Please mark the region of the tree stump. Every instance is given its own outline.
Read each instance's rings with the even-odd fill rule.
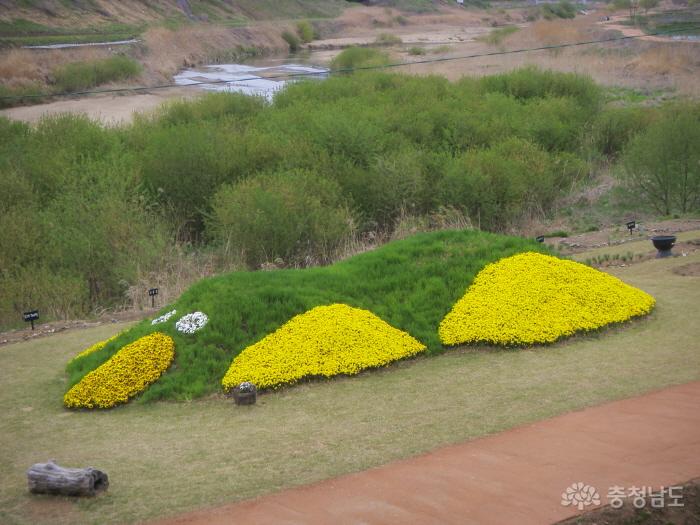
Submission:
[[[46,463],[38,463],[31,466],[27,472],[29,492],[33,493],[54,494],[69,496],[93,496],[97,493],[108,488],[109,483],[107,474],[91,467],[82,469],[76,468],[64,468],[57,465],[52,461]]]

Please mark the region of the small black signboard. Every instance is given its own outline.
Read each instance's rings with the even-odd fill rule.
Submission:
[[[540,243],[543,243],[545,239],[546,238],[542,235],[537,237],[536,236],[536,241]]]
[[[631,222],[627,222],[626,225],[630,232],[630,235],[632,235],[632,231],[636,228],[636,221],[629,221]]]
[[[148,290],[148,294],[151,298],[152,302],[152,307],[155,307],[155,296],[158,295],[158,288],[152,288]]]
[[[34,321],[39,319],[39,311],[37,310],[31,310],[33,311],[24,312],[23,314],[23,318],[25,322],[31,322],[31,325],[33,331],[34,329]]]

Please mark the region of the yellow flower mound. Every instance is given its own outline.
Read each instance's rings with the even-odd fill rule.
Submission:
[[[226,391],[245,381],[255,384],[259,389],[293,383],[305,377],[321,376],[330,377],[341,374],[356,374],[364,369],[383,366],[393,361],[423,352],[427,347],[408,334],[393,327],[369,311],[351,307],[343,304],[335,304],[327,306],[319,306],[293,318],[273,333],[246,349],[234,359],[222,382]]]
[[[98,342],[84,350],[71,359],[71,361],[77,360],[91,354],[101,349],[105,346],[110,342],[115,339],[122,334],[118,334],[111,337],[106,340]]]
[[[588,331],[649,313],[655,305],[655,299],[647,293],[626,284],[615,277],[582,264],[532,252],[528,252],[500,260],[485,267],[476,277],[466,294],[454,306],[439,325],[440,340],[446,345],[482,342],[500,345],[524,345],[540,343],[550,343],[579,331]]]
[[[85,375],[82,380],[70,389],[64,396],[64,406],[71,408],[109,408],[121,403],[125,403],[132,397],[143,391],[166,371],[174,357],[174,340],[168,336],[157,332],[143,337],[132,343],[123,347],[107,361],[99,367]]]

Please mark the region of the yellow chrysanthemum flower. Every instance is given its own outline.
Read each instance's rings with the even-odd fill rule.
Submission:
[[[552,342],[580,331],[588,331],[649,313],[656,303],[652,296],[623,282],[615,277],[582,264],[532,252],[528,252],[503,259],[488,265],[478,274],[465,295],[454,306],[439,325],[439,336],[443,344],[450,345],[481,342],[500,345],[523,345]]]
[[[91,354],[101,349],[105,346],[110,342],[115,339],[122,334],[117,334],[105,340],[98,342],[84,350],[72,358],[71,361],[72,362]]]
[[[222,382],[226,391],[245,381],[251,382],[259,388],[266,388],[293,383],[303,378],[317,376],[330,377],[341,374],[356,374],[365,369],[383,366],[393,361],[423,352],[427,347],[408,334],[393,327],[369,311],[351,307],[343,304],[335,304],[327,306],[319,306],[293,318],[273,333],[246,349],[234,359]]]
[[[155,382],[170,365],[174,357],[174,340],[168,336],[157,332],[143,337],[132,343],[123,347],[107,361],[99,367],[85,375],[80,382],[73,386],[64,396],[64,406],[72,408],[108,408],[127,401],[147,388],[151,383]]]

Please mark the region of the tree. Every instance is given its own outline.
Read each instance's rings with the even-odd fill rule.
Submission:
[[[648,13],[649,9],[656,8],[659,4],[659,0],[639,0],[639,5],[644,11],[645,15]]]
[[[613,5],[618,9],[629,9],[629,11],[631,21],[635,19],[637,9],[639,8],[639,2],[642,0],[614,0]]]
[[[700,206],[700,104],[687,102],[665,108],[660,119],[634,138],[626,150],[623,160],[623,169],[628,182],[657,212],[666,215],[676,212],[685,213],[698,210]]]

